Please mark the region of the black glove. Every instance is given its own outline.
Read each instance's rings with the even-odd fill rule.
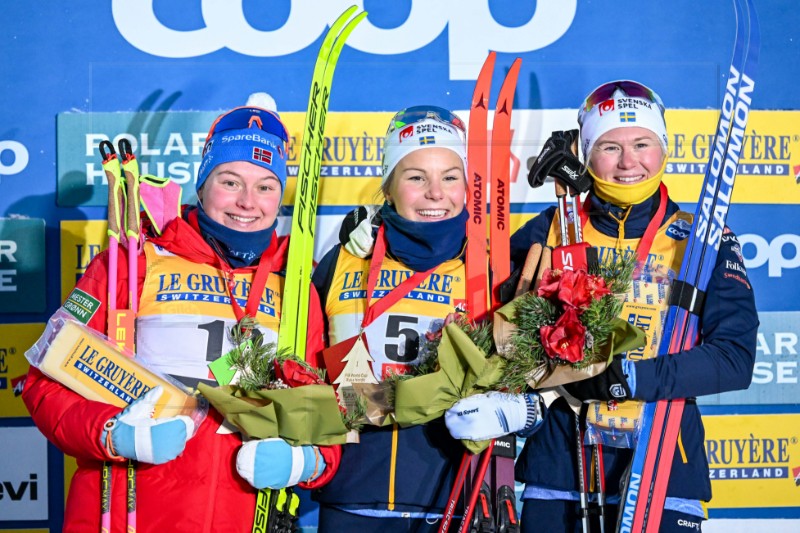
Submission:
[[[543,185],[547,177],[551,176],[580,193],[588,192],[592,185],[591,177],[572,150],[572,146],[578,137],[579,133],[576,129],[565,131],[555,131],[546,142],[540,154],[529,170],[528,179],[530,186],[534,188]]]
[[[345,216],[339,231],[339,242],[352,254],[358,257],[365,258],[371,254],[374,244],[375,232],[380,225],[382,220],[380,213],[380,206],[374,205],[361,206],[351,211]]]
[[[624,373],[622,364],[623,356],[617,354],[605,371],[591,378],[564,385],[564,389],[575,398],[582,401],[616,401],[621,402],[631,398],[632,394],[627,381],[627,377]]]

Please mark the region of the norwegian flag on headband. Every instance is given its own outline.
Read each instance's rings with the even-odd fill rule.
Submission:
[[[272,164],[272,152],[268,150],[258,147],[254,147],[253,150],[252,159],[268,164]]]

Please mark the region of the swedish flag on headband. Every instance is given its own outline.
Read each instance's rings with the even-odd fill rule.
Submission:
[[[636,122],[636,113],[634,112],[620,112],[620,122]]]
[[[435,144],[435,136],[430,135],[432,136],[424,136],[419,138],[419,144],[422,145]]]

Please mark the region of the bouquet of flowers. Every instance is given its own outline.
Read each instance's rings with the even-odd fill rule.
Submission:
[[[541,284],[536,291],[524,294],[497,311],[494,323],[495,336],[498,352],[506,361],[505,372],[498,385],[509,390],[522,390],[527,384],[536,389],[550,387],[584,379],[601,372],[612,356],[645,345],[645,336],[642,330],[619,318],[626,294],[630,286],[635,263],[634,258],[621,258],[616,261],[601,263],[590,272],[584,270],[568,271],[545,269]]]
[[[200,384],[198,389],[224,417],[246,435],[255,438],[281,437],[293,445],[309,444],[326,445],[346,443],[348,431],[354,428],[353,420],[360,418],[359,414],[346,414],[340,408],[333,388],[325,383],[324,371],[316,369],[292,354],[277,350],[274,343],[265,343],[252,318],[246,317],[231,329],[230,335],[234,348],[226,357],[226,362],[235,373],[231,383],[218,387]]]
[[[601,372],[613,355],[644,345],[646,336],[642,330],[619,318],[625,295],[630,286],[634,265],[634,259],[624,259],[602,264],[591,272],[545,269],[542,283],[536,291],[522,294],[495,312],[494,321],[476,324],[462,315],[445,326],[440,334],[427,336],[425,349],[433,359],[420,366],[414,376],[398,376],[395,391],[395,418],[401,426],[424,423],[440,416],[459,399],[481,392],[496,391],[520,392],[528,386],[538,389],[552,387],[588,378]],[[479,451],[487,444],[467,442],[466,446],[472,451]]]

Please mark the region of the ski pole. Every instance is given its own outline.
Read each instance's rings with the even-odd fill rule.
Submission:
[[[139,172],[138,163],[132,151],[131,143],[126,139],[121,139],[118,144],[119,151],[122,158],[122,167],[125,175],[126,191],[126,226],[128,269],[128,298],[130,314],[127,323],[128,329],[127,334],[128,344],[131,348],[131,353],[135,353],[135,318],[138,311],[138,250],[140,233],[139,196]],[[127,467],[127,533],[135,533],[137,525],[136,498],[136,462],[129,459]]]
[[[588,496],[586,466],[586,461],[583,443],[584,435],[582,427],[582,416],[576,413],[575,418],[576,440],[576,446],[578,469],[578,473],[580,496],[580,513],[582,525],[582,529],[584,533],[589,533],[590,529],[589,519]]]
[[[478,499],[481,486],[490,462],[491,462],[492,452],[494,448],[495,441],[491,440],[487,448],[480,457],[480,461],[475,473],[476,486],[479,490],[473,490],[467,503],[464,509],[464,513],[457,533],[468,533],[470,524],[474,511],[474,507]]]
[[[108,335],[116,340],[113,336],[116,329],[117,313],[116,305],[117,297],[117,274],[122,205],[122,181],[120,165],[112,143],[108,141],[102,141],[99,146],[103,166],[108,184],[108,202],[107,221],[108,249],[109,265],[107,295],[107,321],[106,330]],[[110,533],[111,527],[112,482],[113,470],[111,462],[105,461],[102,466],[101,487],[101,533]]]
[[[471,454],[466,450],[462,458],[453,487],[449,496],[443,517],[439,528],[438,533],[447,533],[454,514],[461,490],[462,491],[471,460]]]
[[[604,515],[605,513],[605,482],[604,463],[602,453],[602,444],[597,444],[593,447],[593,451],[595,459],[595,477],[598,500],[598,512],[600,528],[600,533],[605,533]]]

